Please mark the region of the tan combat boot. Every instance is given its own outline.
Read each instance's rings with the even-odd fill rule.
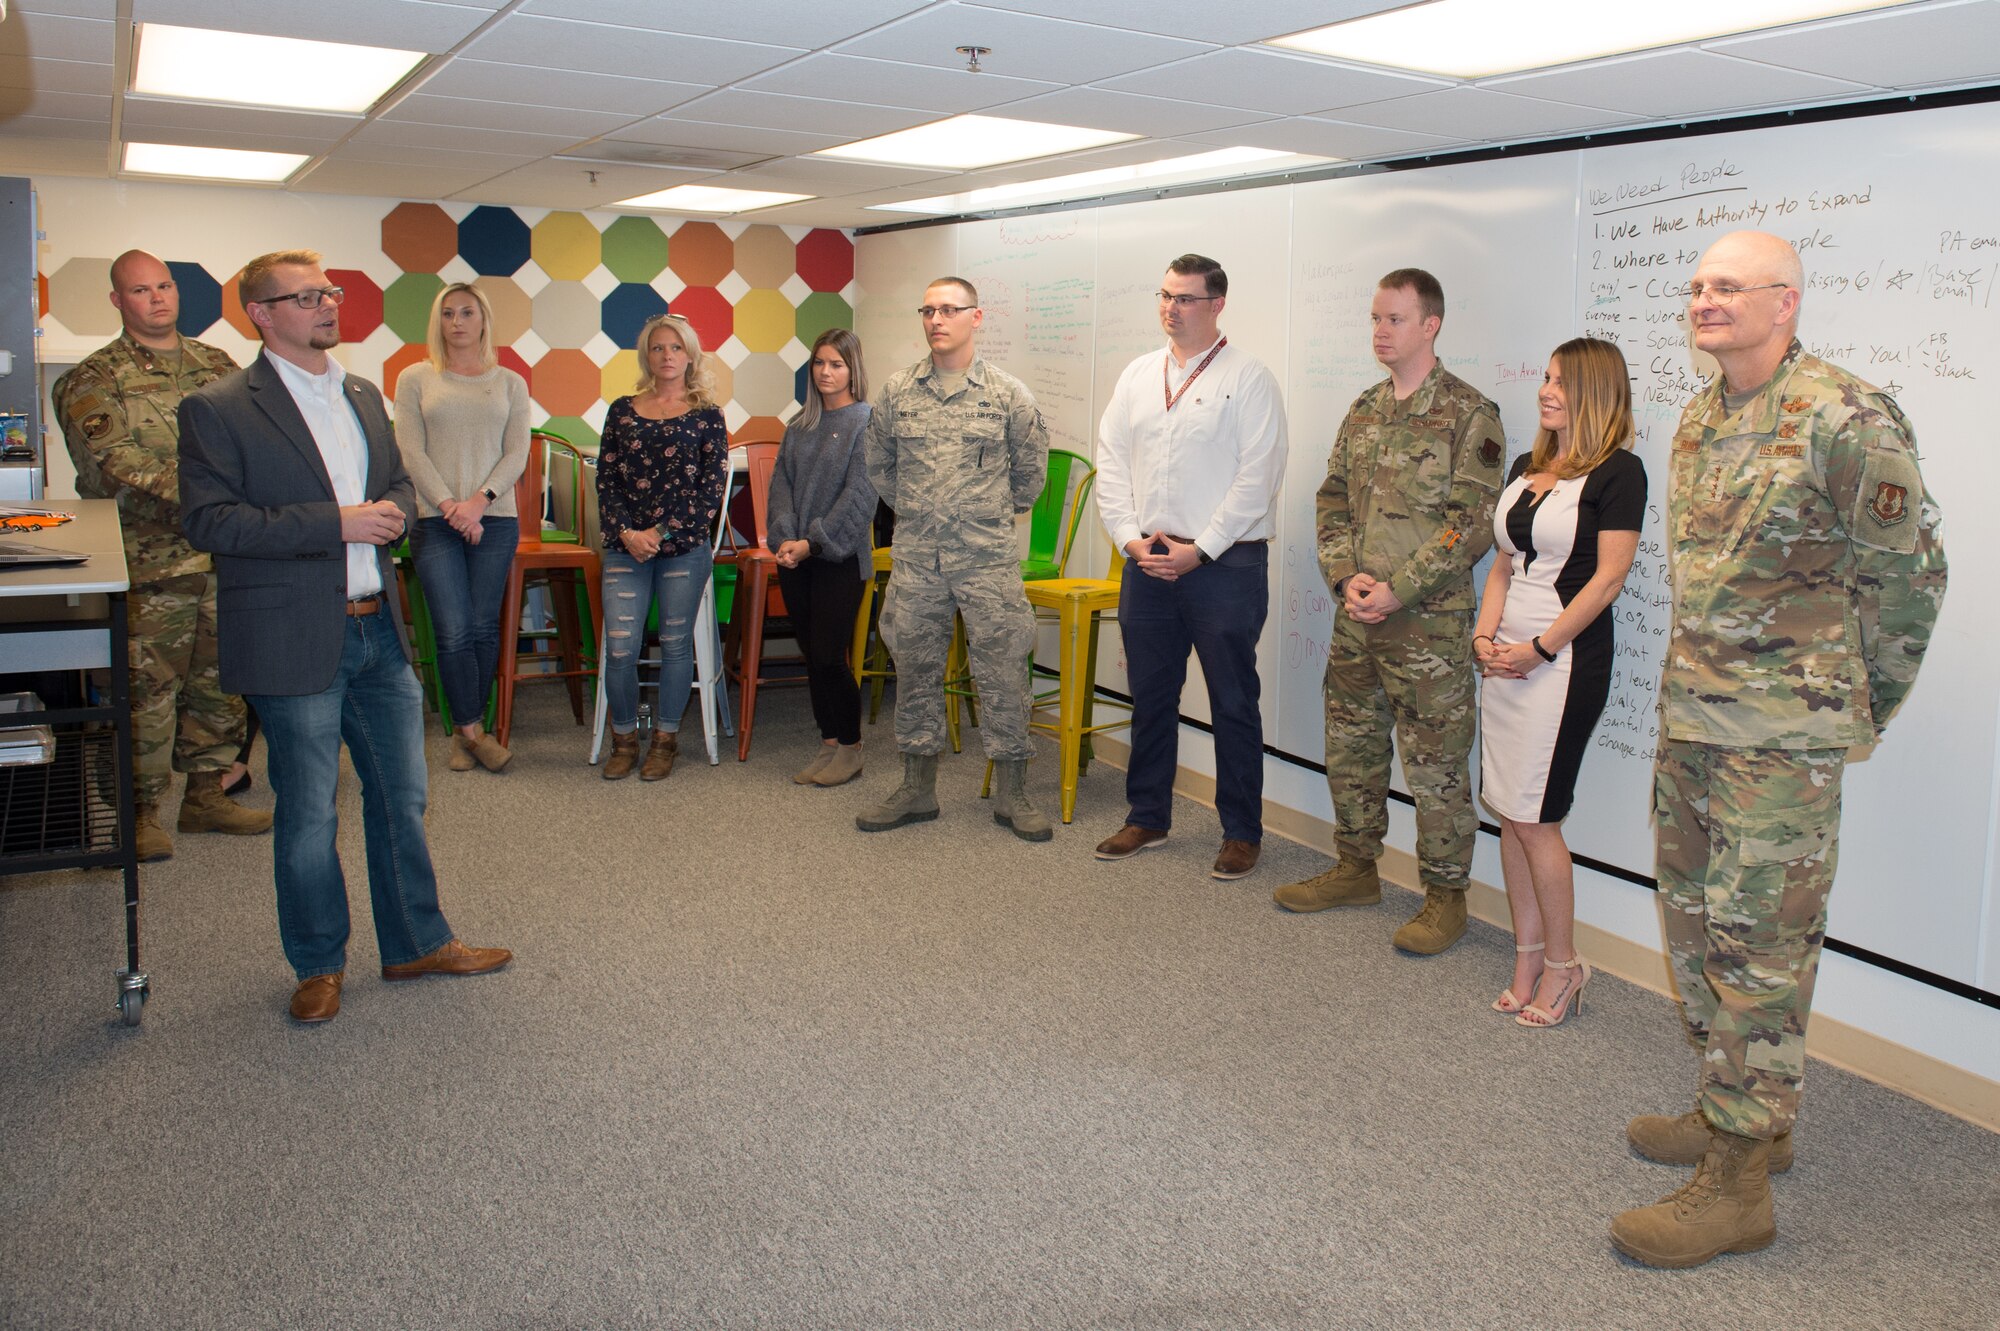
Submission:
[[[651,782],[665,779],[672,771],[678,752],[678,732],[654,731],[640,771],[641,781]]]
[[[1687,1166],[1698,1164],[1706,1153],[1710,1132],[1708,1121],[1698,1106],[1694,1110],[1678,1116],[1642,1115],[1629,1120],[1627,1131],[1628,1143],[1640,1156],[1659,1163]],[[1789,1131],[1772,1140],[1768,1168],[1770,1174],[1789,1171],[1794,1161],[1792,1135]]]
[[[1052,826],[1047,816],[1034,808],[1030,802],[1026,789],[1027,761],[1016,759],[995,761],[993,800],[993,817],[995,822],[1011,828],[1016,836],[1029,842],[1044,842],[1052,839]]]
[[[612,732],[612,749],[601,775],[604,780],[618,780],[629,776],[636,767],[638,760],[638,735],[637,730],[623,734]]]
[[[1462,937],[1467,927],[1466,893],[1462,891],[1427,886],[1425,902],[1419,912],[1393,935],[1393,946],[1404,951],[1424,955],[1435,955],[1444,952]]]
[[[173,841],[160,825],[157,805],[148,803],[135,804],[134,831],[134,844],[138,862],[157,862],[169,859],[175,854]]]
[[[1613,1219],[1611,1239],[1619,1251],[1645,1265],[1673,1270],[1701,1265],[1724,1253],[1758,1251],[1772,1244],[1776,1234],[1767,1173],[1772,1143],[1711,1129],[1710,1141],[1691,1181],[1656,1204],[1627,1211]]]
[[[1376,861],[1342,858],[1333,869],[1312,878],[1280,887],[1272,894],[1277,904],[1294,913],[1310,913],[1334,907],[1378,904],[1381,899],[1380,880]]]
[[[222,793],[222,772],[203,772],[189,774],[177,822],[179,832],[218,832],[236,835],[254,835],[269,831],[273,824],[273,814],[268,811],[251,810],[238,804]]]
[[[904,775],[901,783],[883,803],[866,808],[856,819],[857,829],[866,832],[878,832],[936,819],[940,813],[935,790],[938,755],[904,753]]]

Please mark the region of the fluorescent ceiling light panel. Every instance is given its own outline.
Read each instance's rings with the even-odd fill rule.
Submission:
[[[1269,168],[1280,159],[1288,166],[1301,166],[1334,160],[1272,150],[1239,147],[1139,164],[980,188],[957,194],[872,206],[873,210],[936,214],[964,213],[994,208],[1086,198],[1127,189],[1225,178],[1242,173],[1235,168],[1259,162]]]
[[[1908,0],[1681,0],[1661,5],[1612,0],[1433,0],[1276,39],[1267,44],[1371,65],[1469,79],[1542,68],[1898,5]]]
[[[615,208],[676,213],[689,212],[733,214],[811,199],[812,195],[751,190],[714,186],[686,184],[613,203]]]
[[[123,169],[127,172],[151,175],[234,181],[275,182],[285,180],[309,159],[306,154],[283,153],[141,143],[133,142],[124,146]]]
[[[1134,134],[978,115],[961,115],[914,128],[816,152],[810,155],[887,164],[964,170],[1072,152],[1140,138]]]
[[[422,52],[142,23],[138,25],[132,91],[140,94],[204,102],[252,105],[353,114],[365,112],[428,56]]]

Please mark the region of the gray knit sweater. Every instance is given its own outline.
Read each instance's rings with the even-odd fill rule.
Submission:
[[[488,487],[498,495],[484,511],[491,517],[516,516],[514,488],[527,466],[530,437],[530,408],[526,384],[516,372],[498,366],[475,378],[437,370],[425,362],[407,368],[397,381],[395,429],[399,448],[415,489],[421,517],[437,517],[444,499],[466,500]]]
[[[871,412],[868,402],[858,402],[837,410],[824,412],[810,432],[795,422],[787,427],[772,479],[768,516],[768,539],[773,551],[786,540],[808,540],[812,556],[838,561],[860,554],[861,577],[872,576],[871,524],[878,496],[866,473],[861,441]]]

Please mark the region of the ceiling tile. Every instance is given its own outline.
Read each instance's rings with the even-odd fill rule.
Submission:
[[[157,99],[128,94],[123,100],[121,123],[128,130],[137,127],[175,128],[197,136],[203,132],[253,133],[311,140],[323,144],[335,143],[365,124],[361,117],[312,112],[301,112]],[[188,137],[186,141],[199,142],[199,137]]]
[[[101,133],[87,137],[64,137],[32,136],[10,125],[8,135],[0,140],[0,173],[30,175],[79,175],[97,178],[106,178],[110,155]]]
[[[112,95],[117,88],[112,65],[47,59],[33,59],[18,55],[0,55],[0,87],[23,88],[44,91]]]
[[[480,100],[414,94],[401,101],[380,119],[385,122],[404,121],[482,129],[568,136],[572,141],[594,136],[630,123],[634,117],[617,113],[523,105]]]
[[[46,14],[107,20],[115,20],[117,8],[116,0],[13,0],[9,7],[10,12],[25,14]]]
[[[1092,15],[1092,21],[1120,28],[1175,36],[1223,45],[1257,42],[1409,4],[1410,0],[1258,0],[1253,4],[1227,5],[1211,0],[1149,0],[1145,3],[1121,6],[1115,19]],[[1079,7],[1075,0],[978,0],[986,7],[1063,18],[1075,17]]]
[[[1348,160],[1363,160],[1421,154],[1461,146],[1464,140],[1448,136],[1425,134],[1318,118],[1295,117],[1209,134],[1185,136],[1188,141],[1217,147],[1248,146]]]
[[[657,0],[527,0],[524,13],[752,42],[775,42],[806,48],[823,46],[925,6],[932,0],[841,0],[837,5],[821,0],[757,0],[756,4],[664,5]]]
[[[24,116],[9,119],[5,125],[6,137],[0,140],[0,147],[16,136],[23,138],[66,139],[88,139],[103,143],[107,140],[108,122],[95,119],[78,120],[56,117]]]
[[[1482,88],[1658,118],[1694,116],[1780,103],[1796,103],[1845,97],[1869,91],[1865,85],[1739,60],[1690,47],[1581,66],[1482,82]]]
[[[453,196],[467,201],[501,203],[575,210],[606,210],[615,202],[684,183],[713,180],[713,173],[645,167],[624,167],[543,160],[490,178],[469,191],[456,191]],[[590,180],[590,172],[596,172],[595,184]]]
[[[457,57],[423,82],[417,91],[426,95],[539,105],[555,104],[572,108],[625,115],[629,118],[655,115],[710,90],[710,85],[596,74],[588,78],[552,77],[545,68]]]
[[[593,77],[601,73],[721,86],[801,55],[800,49],[687,36],[515,13],[467,47],[464,53],[472,58],[574,72]]]
[[[936,187],[924,190],[923,194],[954,193],[994,185],[1037,180],[1113,167],[1140,164],[1212,149],[1208,144],[1190,148],[1171,140],[1143,140],[1105,146],[1098,149],[960,173]]]
[[[518,131],[502,131],[398,121],[376,121],[364,125],[354,133],[352,141],[358,144],[395,144],[453,150],[465,150],[536,157],[563,151],[577,141],[573,136],[532,134]]]
[[[1984,1],[1962,5],[1892,10],[1878,15],[1706,43],[1704,48],[1786,68],[1842,79],[1894,87],[1982,80],[2000,75],[2000,4]]]
[[[735,126],[748,126],[804,133],[815,132],[837,135],[840,142],[871,137],[929,122],[939,117],[932,113],[729,89],[711,93],[674,109],[674,118]]]
[[[531,154],[482,153],[426,146],[385,142],[349,143],[338,146],[333,155],[335,160],[394,165],[423,166],[456,164],[479,170],[481,179],[540,160]]]
[[[1204,43],[949,2],[839,44],[839,53],[949,68],[963,68],[966,60],[954,48],[971,43],[992,49],[981,61],[988,73],[1068,84],[1090,82],[1202,53]]]
[[[458,3],[431,3],[426,0],[342,0],[337,4],[238,3],[231,0],[132,0],[132,20],[312,40],[351,43],[435,53],[450,51],[491,18],[498,4]]]
[[[109,65],[113,60],[115,24],[111,22],[58,15],[22,13],[0,24],[0,56],[31,57],[38,60],[67,60]]]
[[[25,116],[75,120],[91,120],[100,122],[108,128],[113,102],[111,96],[38,89],[0,87],[0,127],[8,127],[7,132],[12,133],[10,123],[14,117]]]
[[[1252,123],[1269,118],[1265,113],[1159,97],[1150,97],[1089,87],[1065,89],[1007,105],[1003,114],[1015,118],[1155,136],[1175,136]]]
[[[1342,108],[1338,117],[1344,121],[1449,137],[1475,137],[1486,142],[1593,129],[1634,121],[1636,117],[1620,112],[1516,96],[1483,88],[1463,86],[1380,103]]]
[[[956,180],[952,173],[827,160],[781,159],[735,171],[712,183],[825,196],[840,196],[874,190],[903,188],[946,179]]]
[[[604,138],[581,145],[549,161],[567,161],[586,168],[613,166],[711,171],[725,171],[770,160],[771,154],[731,151],[675,145],[659,145]]]
[[[139,142],[254,151],[303,154],[311,158],[329,151],[333,145],[326,140],[250,130],[211,129],[193,130],[169,126],[134,125],[128,122],[121,125],[121,140],[126,143]]]
[[[742,83],[743,89],[951,113],[973,111],[1051,91],[1059,85],[1039,81],[826,53],[810,56]]]
[[[289,192],[322,193],[430,201],[449,196],[453,191],[477,185],[484,174],[478,166],[408,166],[356,161],[327,161],[314,168],[308,175],[288,187]]]
[[[674,117],[658,117],[604,137],[608,140],[685,147],[739,150],[763,156],[776,156],[802,154],[851,141],[852,136],[829,133],[809,133],[685,120]]]
[[[1445,81],[1366,70],[1263,50],[1241,49],[1212,52],[1162,68],[1100,81],[1109,89],[1282,114],[1300,115],[1348,105],[1407,96],[1449,86]]]

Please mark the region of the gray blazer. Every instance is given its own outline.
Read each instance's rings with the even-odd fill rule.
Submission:
[[[323,691],[332,684],[346,640],[347,567],[337,499],[317,445],[278,371],[260,353],[247,368],[192,393],[179,406],[182,531],[193,546],[213,554],[218,588],[220,687],[237,694],[302,695]],[[363,430],[369,450],[365,489],[367,500],[392,499],[414,523],[414,494],[377,386],[350,374],[344,388]],[[390,546],[376,548],[389,609],[401,618]]]

